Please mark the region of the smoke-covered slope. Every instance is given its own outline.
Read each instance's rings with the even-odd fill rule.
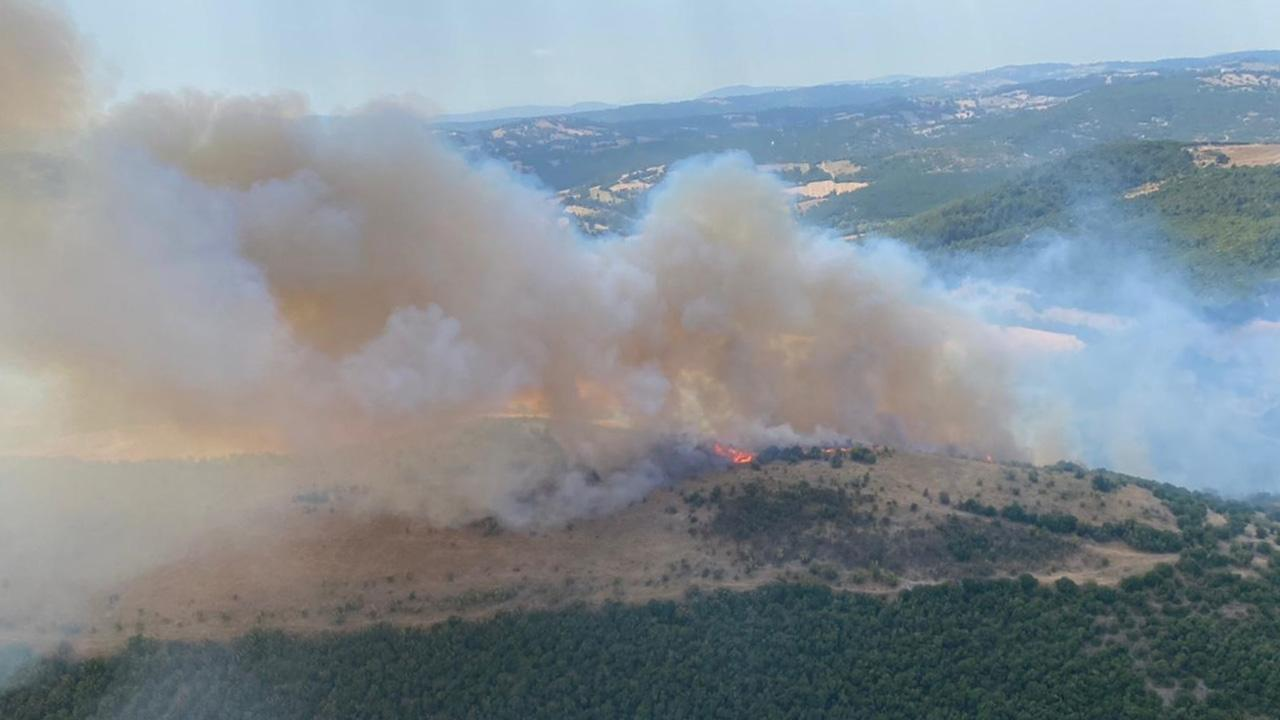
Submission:
[[[1271,520],[1251,508],[1120,475],[1065,465],[1044,468],[891,450],[774,448],[736,466],[713,454],[679,449],[692,473],[676,484],[628,499],[610,498],[603,508],[624,506],[567,522],[550,515],[535,526],[515,525],[549,500],[563,510],[568,499],[537,497],[559,489],[562,454],[538,423],[493,420],[431,456],[405,454],[303,460],[261,459],[99,467],[29,460],[26,497],[12,497],[34,511],[56,496],[60,515],[79,517],[76,529],[43,530],[38,514],[23,532],[26,570],[15,563],[8,569],[0,637],[48,648],[62,641],[95,653],[116,648],[135,633],[162,639],[230,638],[261,627],[307,632],[357,628],[372,623],[427,625],[454,615],[477,618],[501,610],[559,607],[569,603],[680,598],[692,587],[746,589],[777,580],[820,582],[844,590],[879,593],[966,577],[1013,576],[1027,571],[1049,581],[1062,577],[1110,585],[1176,558],[1179,551],[1241,541],[1269,548]],[[463,471],[475,482],[484,476],[477,466],[501,455],[526,468],[527,493],[500,516],[464,513],[450,476]],[[608,490],[607,479],[586,477],[578,501]],[[1206,509],[1198,527],[1187,526],[1187,504]],[[84,491],[108,481],[115,496],[101,499]],[[118,506],[136,503],[162,513],[153,519],[140,508],[127,514]],[[47,602],[51,593],[68,596],[58,603]],[[154,548],[140,554],[140,537]]]
[[[1271,509],[1066,464],[1040,468],[871,449],[778,448],[744,464],[698,476],[607,516],[540,530],[511,530],[489,520],[449,529],[368,507],[360,484],[311,489],[281,500],[273,524],[213,531],[174,560],[94,595],[92,610],[78,619],[0,617],[0,628],[44,648],[59,641],[99,659],[29,662],[15,645],[3,654],[16,674],[0,696],[4,717],[271,717],[456,715],[480,707],[488,717],[634,716],[638,706],[662,716],[703,715],[715,709],[798,717],[810,712],[866,713],[888,718],[992,713],[994,717],[1243,717],[1274,702],[1268,657],[1275,650],[1275,523]]]

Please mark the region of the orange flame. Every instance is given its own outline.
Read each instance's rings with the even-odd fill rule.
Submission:
[[[712,447],[712,451],[717,455],[727,460],[735,465],[743,465],[748,464],[754,461],[756,456],[755,453],[716,442]]]

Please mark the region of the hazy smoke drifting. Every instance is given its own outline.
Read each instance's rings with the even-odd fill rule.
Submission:
[[[23,0],[2,0],[0,4],[0,70],[0,96],[3,100],[3,108],[0,112],[0,135],[31,134],[66,128],[75,122],[83,111],[85,90],[79,38],[58,13],[34,2]],[[0,137],[0,143],[8,138]]]
[[[1280,321],[1265,291],[1235,306],[1204,303],[1177,268],[1131,248],[1135,239],[1097,226],[1086,235],[1067,238],[1047,233],[1007,263],[992,262],[971,270],[954,295],[997,323],[1033,326],[1050,334],[1037,339],[1051,351],[1023,359],[1017,372],[1019,440],[1042,463],[1065,457],[1179,484],[1237,494],[1276,490],[1280,455]]]

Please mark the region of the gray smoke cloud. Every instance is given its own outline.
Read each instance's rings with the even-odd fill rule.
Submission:
[[[85,110],[86,85],[83,71],[81,40],[60,13],[41,4],[25,0],[5,0],[0,7],[0,73],[0,98],[4,98],[4,108],[0,115],[0,140],[9,139],[4,136],[20,135],[28,142],[36,135],[73,126]]]

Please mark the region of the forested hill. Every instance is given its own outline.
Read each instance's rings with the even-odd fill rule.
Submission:
[[[1031,170],[995,188],[918,214],[891,227],[888,232],[930,250],[985,251],[1016,245],[1043,230],[1107,236],[1114,241],[1147,240],[1145,249],[1166,253],[1199,279],[1216,286],[1245,287],[1280,276],[1280,164],[1237,164],[1231,156],[1275,146],[1198,146],[1174,142],[1130,142],[1101,146]]]
[[[885,231],[887,226],[949,202],[991,189],[1029,170],[1108,143],[1163,140],[1194,143],[1275,143],[1280,137],[1280,53],[1254,52],[1198,59],[1174,59],[1149,63],[1102,63],[1083,66],[1049,65],[1010,67],[943,78],[903,78],[869,83],[845,83],[720,96],[474,125],[444,125],[437,131],[476,157],[494,158],[554,189],[568,219],[589,235],[629,234],[645,211],[648,193],[690,156],[741,151],[803,196],[796,208],[808,221],[852,237]]]

